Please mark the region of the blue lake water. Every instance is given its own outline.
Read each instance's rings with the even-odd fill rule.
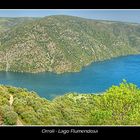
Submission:
[[[9,85],[26,88],[30,91],[32,90],[38,93],[41,97],[45,97],[49,99],[51,99],[59,95],[62,95],[69,92],[88,93],[95,93],[102,92],[109,88],[112,85],[117,85],[123,80],[121,79],[125,79],[129,82],[132,82],[136,84],[140,87],[140,55],[132,55],[130,56],[120,57],[100,62],[93,63],[90,65],[84,68],[81,72],[75,73],[68,73],[57,75],[59,74],[49,73],[49,72],[34,74],[27,73],[7,72],[0,72],[0,84]]]

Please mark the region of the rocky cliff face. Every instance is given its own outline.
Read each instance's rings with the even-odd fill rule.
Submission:
[[[86,66],[92,62],[104,60],[109,59],[113,57],[121,56],[131,54],[136,54],[140,53],[140,24],[123,23],[119,22],[101,21],[92,20],[69,16],[50,16],[48,17],[33,19],[24,18],[24,20],[17,20],[9,26],[9,24],[0,24],[4,28],[0,28],[0,70],[8,71],[31,72],[35,73],[38,72],[48,71],[57,73],[70,72],[80,71],[82,67]],[[5,28],[7,30],[2,30]],[[6,20],[10,20],[9,18]]]

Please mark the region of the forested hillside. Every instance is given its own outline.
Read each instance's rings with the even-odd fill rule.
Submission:
[[[140,125],[140,89],[136,87],[136,85],[130,83],[126,83],[124,80],[119,86],[114,86],[110,87],[107,91],[103,93],[98,95],[94,94],[84,94],[70,93],[63,96],[58,97],[50,101],[44,98],[40,98],[36,93],[30,92],[25,89],[18,88],[6,86],[0,86],[0,124],[3,125]]]
[[[67,16],[59,15],[61,16],[50,16],[42,18],[24,18],[8,19],[4,18],[0,19],[0,70],[7,71],[32,72],[34,73],[48,71],[57,73],[70,72],[80,71],[82,67],[86,66],[93,62],[108,59],[114,57],[132,54],[140,54],[140,25],[138,24],[125,23],[119,22],[101,21],[86,19],[77,17]]]

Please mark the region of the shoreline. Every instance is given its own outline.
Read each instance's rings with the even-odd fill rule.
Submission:
[[[133,54],[124,55],[113,57],[106,59],[102,60],[92,61],[87,64],[84,66],[82,66],[80,70],[71,71],[65,72],[59,72],[49,71],[35,72],[18,71],[14,70],[15,71],[11,70],[7,71],[3,70],[0,70],[0,72],[5,72],[6,73],[10,72],[17,73],[21,73],[25,74],[23,73],[28,74],[36,74],[47,73],[51,73],[59,75],[66,74],[72,73],[71,74],[80,72],[85,68],[95,63],[101,62],[108,61],[112,59],[121,58],[122,57],[133,56],[140,55],[140,51],[139,53]]]

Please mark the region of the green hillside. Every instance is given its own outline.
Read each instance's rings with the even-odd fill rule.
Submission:
[[[1,20],[0,23],[0,70],[4,71],[34,72],[32,73],[47,71],[58,73],[80,71],[82,67],[86,66],[93,62],[108,59],[114,57],[132,54],[140,54],[140,25],[136,24],[117,22],[103,21],[91,20],[77,17],[67,16],[59,15],[61,16],[50,16],[36,19],[32,20],[28,20],[28,18],[24,18],[24,20],[18,20],[18,18],[11,23],[17,23],[10,27],[8,23]],[[5,23],[3,28],[3,22]],[[8,29],[8,30],[4,31],[2,30]]]
[[[8,17],[4,18],[5,17],[0,17],[0,34],[9,30],[13,27],[17,25],[18,24],[29,21],[37,19],[35,18],[28,18],[30,17],[26,18],[27,17],[12,18],[9,17],[8,19]]]
[[[30,92],[25,89],[18,88],[6,86],[0,86],[0,124],[3,125],[140,125],[140,89],[136,87],[136,85],[130,83],[126,83],[125,81],[118,86],[113,86],[104,93],[99,95],[93,94],[84,94],[70,93],[63,96],[58,97],[50,101],[44,98],[40,98],[36,93]]]

